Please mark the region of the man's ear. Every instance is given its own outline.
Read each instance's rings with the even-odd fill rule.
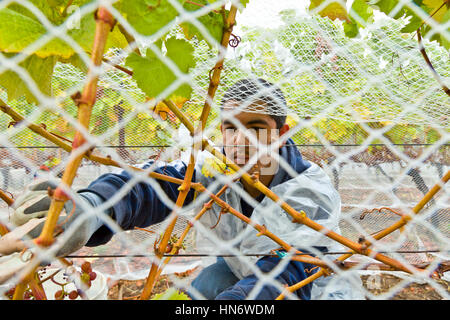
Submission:
[[[290,129],[289,125],[285,123],[279,130],[279,137],[280,137],[289,131]],[[286,141],[285,141],[279,146],[281,147],[285,145]]]
[[[286,122],[279,130],[279,135],[281,136],[288,132],[290,129],[289,125]]]

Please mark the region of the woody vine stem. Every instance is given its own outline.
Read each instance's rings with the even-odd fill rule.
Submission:
[[[71,145],[50,133],[41,126],[29,123],[19,114],[13,110],[0,100],[0,110],[12,117],[16,121],[26,123],[27,127],[60,147],[71,154],[70,160],[62,178],[62,184],[55,190],[50,209],[41,235],[35,240],[35,244],[46,247],[51,245],[54,240],[53,236],[58,218],[65,202],[69,199],[63,188],[70,188],[81,161],[84,158],[103,164],[146,173],[151,177],[179,184],[180,186],[175,208],[169,218],[170,222],[164,233],[156,253],[157,261],[152,264],[145,286],[140,298],[149,299],[156,280],[163,268],[168,262],[170,257],[159,263],[165,252],[177,219],[177,210],[182,207],[190,189],[200,192],[209,192],[201,184],[192,182],[193,171],[197,152],[206,149],[237,172],[241,169],[211,146],[208,141],[202,138],[207,119],[210,113],[212,101],[219,84],[221,71],[223,67],[224,53],[219,51],[219,58],[213,69],[207,96],[198,126],[194,126],[182,112],[169,100],[163,100],[168,107],[190,131],[194,138],[188,169],[184,180],[174,178],[117,162],[108,157],[103,157],[93,154],[86,145],[87,140],[82,130],[78,130]],[[293,222],[303,224],[352,249],[354,253],[341,256],[335,261],[342,261],[356,253],[370,256],[396,269],[411,273],[420,269],[408,267],[393,259],[369,249],[371,242],[356,243],[327,229],[308,218],[303,211],[298,212],[291,207],[253,176],[243,172],[242,178],[278,204],[293,218]],[[89,71],[89,79],[84,88],[82,94],[74,97],[78,107],[78,116],[80,125],[87,130],[95,100],[98,76],[96,70],[102,63],[106,40],[115,23],[113,16],[104,8],[100,7],[96,13],[96,29],[91,59],[93,67]],[[268,231],[266,227],[254,224],[251,220],[232,208],[219,198],[225,187],[216,194],[209,194],[211,199],[195,217],[194,221],[198,220],[214,203],[220,205],[223,209],[249,224],[259,231],[259,235],[267,236],[283,247],[287,251],[294,249]],[[285,289],[291,292],[321,276],[327,275],[330,271],[328,266],[321,260],[307,255],[303,255],[294,259],[317,265],[322,268],[319,272],[292,287]],[[18,285],[14,294],[14,299],[22,299],[27,285],[35,289],[35,271],[40,262],[36,261],[33,268],[22,280]],[[229,41],[233,26],[235,22],[236,7],[232,6],[225,23],[225,27],[221,43],[224,51]],[[410,215],[401,216],[400,221],[373,236],[373,240],[378,240],[400,228],[412,219]],[[413,210],[416,215],[423,207],[440,188],[440,184],[433,188]],[[190,224],[172,249],[171,254],[177,253],[184,238],[192,225]],[[11,206],[13,200],[1,192],[0,197]],[[441,183],[447,183],[450,174],[448,172]],[[8,231],[2,228],[2,234]],[[133,41],[129,36],[126,40]],[[283,293],[279,298],[285,297]]]
[[[91,58],[92,66],[89,66],[88,79],[82,94],[75,97],[75,101],[78,106],[78,120],[80,125],[84,128],[88,129],[92,111],[96,97],[98,74],[97,68],[101,66],[102,59],[104,52],[108,35],[114,26],[116,20],[104,7],[100,7],[95,13],[96,26]],[[87,141],[82,130],[77,130],[72,145],[72,153],[63,175],[61,185],[57,187],[54,192],[49,211],[42,231],[39,237],[34,240],[37,245],[46,247],[51,245],[54,240],[53,234],[60,214],[68,197],[63,189],[71,186],[81,162],[84,152],[80,150]],[[30,273],[18,285],[14,294],[13,299],[22,299],[25,288],[35,273],[38,263],[36,265]]]
[[[172,212],[169,224],[165,231],[156,253],[157,257],[158,262],[164,253],[168,242],[171,236],[177,220],[177,209],[182,207],[189,191],[196,161],[196,156],[198,152],[202,147],[201,137],[203,136],[203,131],[206,125],[206,121],[209,115],[211,107],[211,102],[215,95],[220,79],[220,74],[222,69],[225,53],[234,24],[237,11],[237,7],[232,4],[224,25],[224,31],[222,36],[221,45],[219,49],[219,58],[214,68],[214,72],[210,82],[207,95],[198,126],[191,134],[193,135],[193,144],[191,150],[190,160],[186,171],[185,178],[178,191],[180,191],[175,204],[176,209]],[[160,272],[157,264],[153,262],[142,293],[140,299],[143,300],[149,299],[156,281],[156,275]]]

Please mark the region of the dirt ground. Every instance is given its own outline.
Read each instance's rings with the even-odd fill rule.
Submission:
[[[143,288],[144,288],[146,279],[139,280],[119,280],[112,285],[109,289],[108,294],[108,300],[137,300],[142,292]],[[154,297],[158,294],[163,293],[167,290],[173,286],[173,278],[175,277],[179,279],[184,278],[188,276],[187,274],[179,274],[175,275],[163,275],[159,277],[152,292],[150,299]]]
[[[379,295],[387,292],[391,290],[395,290],[395,294],[389,299],[394,300],[443,300],[443,298],[430,284],[411,283],[400,290],[395,288],[396,285],[400,283],[403,279],[390,274],[382,274],[379,279],[380,287],[375,289],[374,290],[368,281],[369,276],[367,275],[361,276],[364,287],[374,295]],[[450,282],[440,279],[435,282],[444,288],[443,289],[450,293]]]
[[[375,290],[368,275],[362,275],[361,277],[364,287],[374,295],[379,295],[387,292],[390,290],[395,290],[395,294],[388,300],[443,300],[443,298],[431,285],[427,284],[412,283],[401,289],[395,288],[402,279],[390,274],[382,274],[378,279],[379,285]],[[145,284],[145,279],[132,281],[128,280],[118,280],[109,290],[108,295],[108,299],[115,300],[132,300],[138,298]],[[152,297],[156,294],[166,291],[173,283],[171,277],[164,275],[158,279]],[[443,280],[437,280],[438,285],[442,286],[444,290],[450,293],[450,282]],[[183,277],[181,274],[177,277]]]

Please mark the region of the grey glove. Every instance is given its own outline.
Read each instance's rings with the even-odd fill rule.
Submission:
[[[87,208],[96,207],[102,203],[102,199],[94,193],[87,192],[83,193],[79,193],[77,198],[66,201],[64,209],[60,214],[57,225],[61,225],[63,232],[69,229],[77,219],[83,219],[75,224],[77,228],[57,252],[57,256],[64,256],[76,251],[84,246],[96,230],[101,227],[103,223],[99,215],[85,214],[83,208]],[[38,181],[30,185],[25,193],[16,200],[13,205],[14,212],[10,221],[17,225],[21,225],[34,218],[41,218],[46,216],[50,207],[51,199],[48,195],[48,187],[54,189],[59,185],[59,181]],[[39,237],[45,221],[37,226],[26,235],[32,238]]]

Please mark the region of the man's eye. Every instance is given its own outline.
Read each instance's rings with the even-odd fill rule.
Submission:
[[[253,127],[249,129],[249,133],[250,132],[257,135],[258,136],[267,132],[267,128],[259,127]]]

